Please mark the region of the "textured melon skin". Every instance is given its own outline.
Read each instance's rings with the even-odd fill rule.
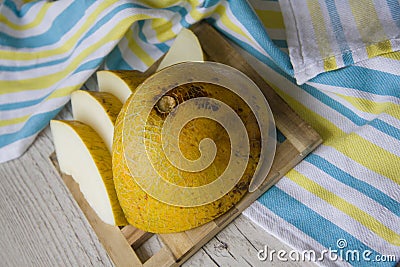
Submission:
[[[245,125],[250,139],[250,158],[245,173],[233,189],[227,194],[211,203],[195,207],[179,207],[166,204],[152,197],[142,190],[130,173],[124,154],[124,149],[135,149],[135,144],[131,144],[127,147],[123,147],[123,138],[130,138],[123,135],[124,124],[130,122],[124,118],[128,116],[127,112],[128,106],[134,95],[129,98],[123,107],[117,119],[114,133],[113,148],[113,170],[115,187],[120,204],[129,223],[142,230],[155,233],[168,233],[184,231],[204,224],[218,217],[227,211],[243,197],[246,192],[258,162],[260,151],[260,132],[255,118],[251,113],[249,107],[238,97],[226,89],[222,90],[219,86],[208,84],[200,84],[196,90],[190,90],[191,84],[181,86],[170,94],[180,101],[184,101],[196,97],[205,96],[219,99],[232,107],[241,118]],[[151,147],[150,158],[159,160],[159,165],[167,164],[160,153],[159,141],[160,127],[165,117],[154,109],[151,113],[147,122],[148,136],[149,141],[147,145]],[[198,153],[197,147],[191,148],[197,143],[198,131],[194,131],[189,126],[181,135],[181,148],[188,158],[193,157]],[[221,131],[214,127],[206,121],[199,121],[200,124],[197,129],[204,129],[210,138],[214,140],[221,138]],[[217,174],[224,169],[226,163],[222,158],[214,164]],[[179,184],[179,180],[176,176],[170,174],[178,171],[171,168],[168,179],[172,182]],[[199,186],[198,179],[192,179],[191,186]],[[200,184],[209,182],[216,177],[207,179],[208,175]],[[222,147],[228,146],[222,137]],[[188,174],[186,178],[191,178]],[[186,182],[191,179],[185,179]]]
[[[69,128],[76,133],[76,137],[79,138],[88,152],[90,157],[102,180],[109,198],[112,212],[113,212],[115,225],[121,226],[128,225],[118,200],[115,189],[112,171],[112,158],[105,144],[101,138],[90,126],[78,121],[56,120],[52,120],[50,125],[54,128],[56,123],[66,128]],[[61,158],[61,148],[56,145],[56,149],[61,171],[72,176],[78,183],[81,179],[85,179],[85,177],[81,177],[81,171],[73,166],[69,166],[70,162],[63,162]],[[67,139],[62,145],[71,145]],[[94,210],[97,209],[93,206],[96,204],[88,201]],[[80,160],[80,155],[76,155],[76,160]],[[84,195],[86,199],[88,197]]]

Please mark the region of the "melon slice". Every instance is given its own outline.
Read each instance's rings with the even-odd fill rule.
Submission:
[[[203,62],[204,60],[202,49],[199,41],[195,34],[190,30],[183,27],[178,34],[172,45],[161,62],[156,71],[158,71],[164,68],[178,63],[190,61],[199,61]]]
[[[99,91],[111,93],[119,99],[123,104],[132,93],[148,76],[148,75],[136,70],[103,70],[96,73],[99,87]],[[169,50],[161,61],[157,71],[174,64],[190,61],[204,61],[203,52],[198,39],[194,33],[190,30],[183,28],[179,33]]]
[[[115,96],[123,103],[127,100],[137,86],[143,82],[147,77],[144,73],[134,70],[103,70],[96,73],[100,92],[105,92],[110,93]]]
[[[72,92],[71,100],[73,115],[74,119],[84,123],[93,128],[100,136],[106,145],[111,154],[112,143],[114,130],[114,124],[119,113],[122,107],[122,104],[120,100],[112,94],[104,92],[96,92],[80,90]]]
[[[52,133],[57,157],[61,172],[72,176],[75,181],[79,184],[80,190],[89,204],[97,214],[101,220],[108,224],[122,226],[128,224],[118,201],[114,185],[112,170],[112,161],[111,156],[105,144],[101,138],[92,128],[85,124],[77,121],[70,121],[52,120],[50,123]]]

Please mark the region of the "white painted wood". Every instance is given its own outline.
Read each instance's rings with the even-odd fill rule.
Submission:
[[[2,266],[112,266],[113,264],[84,216],[56,171],[49,160],[49,156],[54,150],[50,129],[47,127],[38,137],[34,143],[24,155],[20,158],[0,165],[0,257]],[[289,247],[265,232],[244,216],[240,216],[185,263],[184,266],[280,266],[289,264],[280,262],[260,262],[257,257],[258,250],[265,245],[277,250],[282,249],[289,251]],[[157,251],[160,245],[160,241],[152,239],[140,249],[149,250],[151,254]],[[58,118],[71,119],[70,104],[61,113]],[[292,266],[304,266],[304,263],[288,263]]]

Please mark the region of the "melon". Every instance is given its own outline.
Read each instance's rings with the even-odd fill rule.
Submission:
[[[149,78],[136,89],[123,106],[115,125],[112,155],[114,180],[117,195],[128,222],[138,228],[148,232],[159,233],[168,233],[184,231],[204,224],[222,215],[236,204],[245,195],[254,176],[264,179],[271,165],[272,158],[263,158],[264,151],[270,139],[264,135],[271,131],[273,119],[267,114],[270,110],[261,92],[249,79],[239,75],[237,70],[214,63],[193,63],[178,64],[162,70]],[[246,163],[223,180],[219,179],[231,168],[230,161],[232,157],[246,158]],[[228,112],[233,112],[243,126],[225,127],[229,122],[221,122]],[[244,101],[242,97],[218,82],[223,80],[233,86],[241,89],[248,101]],[[166,125],[176,117],[183,127],[170,127],[169,132],[165,133]],[[188,166],[199,160],[201,168],[188,170],[182,163],[187,162]],[[180,109],[189,102],[195,102],[194,107],[187,109]],[[264,121],[260,121],[254,111],[261,113]],[[219,117],[217,121],[202,115],[202,114]],[[201,71],[202,79],[196,79],[197,71]],[[248,144],[248,150],[238,148]],[[232,120],[231,125],[236,125],[238,121]],[[271,146],[276,149],[272,139]],[[236,80],[238,74],[242,79]],[[144,108],[149,111],[143,113]]]
[[[78,121],[73,121],[51,120],[50,125],[55,147],[57,158],[61,172],[72,176],[78,184],[83,195],[89,204],[103,222],[112,225],[122,226],[127,224],[125,217],[118,200],[115,189],[112,171],[112,159],[110,153],[102,139],[90,126]]]
[[[99,91],[111,93],[119,99],[123,104],[132,93],[132,90],[136,89],[148,76],[140,71],[134,70],[103,70],[96,73],[99,87]],[[183,28],[178,34],[172,45],[161,61],[157,69],[157,71],[172,65],[183,62],[192,61],[203,61],[204,59],[203,52],[198,39],[194,33],[191,30]]]
[[[76,90],[71,95],[71,103],[74,120],[82,122],[94,129],[100,136],[106,145],[111,154],[111,150],[114,130],[114,124],[119,113],[122,107],[122,104],[120,100],[112,94],[104,92],[97,92],[81,90]]]
[[[99,92],[106,92],[111,94],[118,98],[120,102],[124,103],[132,93],[132,90],[136,88],[140,84],[148,77],[141,72],[134,70],[102,70],[96,72],[98,82]]]
[[[200,61],[200,62],[204,61],[204,57],[200,43],[197,37],[190,29],[182,28],[178,34],[172,45],[157,68],[157,71],[167,67],[178,63],[187,62]]]

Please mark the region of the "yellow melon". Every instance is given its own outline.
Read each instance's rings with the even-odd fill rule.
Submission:
[[[114,124],[122,107],[122,103],[112,94],[104,92],[97,92],[81,90],[77,90],[72,93],[71,97],[71,101],[73,116],[75,120],[85,123],[92,128],[98,133],[105,143],[111,154],[112,143],[114,128]]]
[[[113,181],[111,156],[105,144],[99,135],[90,127],[83,123],[76,121],[71,121],[51,120],[50,125],[51,129],[60,170],[64,173],[72,176],[74,180],[78,183],[81,191],[85,198],[101,220],[108,224],[121,226],[127,224],[125,217],[118,201]]]
[[[122,208],[129,223],[145,231],[159,233],[179,232],[199,226],[212,220],[223,214],[241,199],[248,190],[249,185],[254,175],[265,178],[273,158],[264,159],[262,155],[265,149],[275,149],[275,144],[259,130],[271,132],[272,119],[269,108],[263,96],[256,86],[246,77],[236,71],[221,64],[210,63],[183,63],[166,68],[147,79],[126,102],[118,117],[115,127],[113,145],[113,170],[116,192]],[[228,85],[239,89],[239,94],[224,86]],[[265,121],[260,124],[258,111]],[[186,103],[190,103],[189,108],[185,108]],[[236,116],[228,116],[229,111]],[[242,126],[237,125],[239,119]]]

